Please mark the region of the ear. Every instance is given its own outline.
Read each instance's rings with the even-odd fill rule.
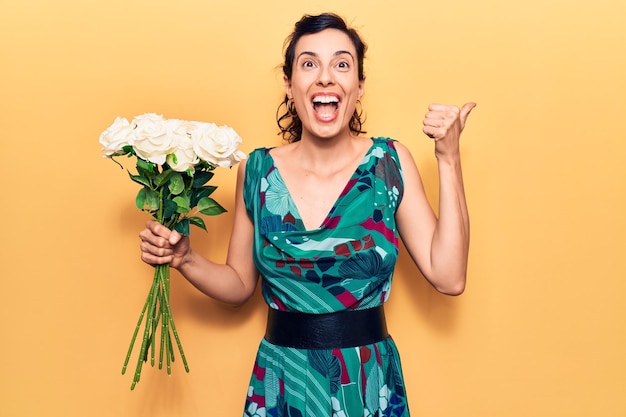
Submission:
[[[283,76],[284,85],[286,94],[289,99],[292,99],[291,81],[286,77],[288,76]]]
[[[365,81],[366,77],[364,76],[363,80],[360,80],[358,86],[358,99],[360,100],[364,94],[364,89]]]

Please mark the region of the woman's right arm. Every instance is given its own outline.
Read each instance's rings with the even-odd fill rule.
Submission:
[[[258,279],[258,272],[253,262],[252,255],[252,249],[254,234],[253,224],[247,213],[243,199],[243,188],[246,160],[240,163],[238,170],[234,221],[226,263],[220,264],[212,262],[193,250],[189,243],[189,238],[169,229],[155,221],[149,221],[145,229],[140,233],[141,243],[141,257],[144,262],[153,265],[169,263],[171,267],[176,269],[193,285],[203,293],[217,300],[228,304],[239,305],[248,300],[254,292]]]

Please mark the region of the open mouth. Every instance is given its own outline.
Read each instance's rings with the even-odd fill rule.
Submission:
[[[335,116],[339,107],[340,101],[338,97],[334,95],[315,95],[312,100],[313,108],[318,118],[323,121],[328,121],[333,120]]]

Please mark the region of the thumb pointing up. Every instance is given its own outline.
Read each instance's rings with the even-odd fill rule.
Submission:
[[[463,130],[465,126],[466,121],[470,113],[476,105],[476,103],[472,102],[470,102],[465,104],[461,107],[459,117],[461,130]]]

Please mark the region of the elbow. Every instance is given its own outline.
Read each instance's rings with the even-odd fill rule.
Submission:
[[[239,308],[245,305],[252,297],[254,293],[254,291],[246,291],[242,293],[225,302],[234,308]]]
[[[245,288],[241,290],[224,293],[217,293],[209,291],[201,291],[210,298],[224,305],[232,308],[237,309],[243,306],[251,299],[255,292],[255,288],[254,287],[250,288]]]
[[[440,285],[435,285],[435,289],[439,292],[446,295],[453,296],[458,296],[464,293],[466,285],[466,279],[465,274],[452,280],[448,280],[444,283],[438,284]]]
[[[241,308],[246,304],[247,300],[242,300],[244,301],[235,301],[226,303],[226,305],[235,310],[237,310]]]
[[[456,286],[443,289],[436,289],[441,293],[450,296],[458,296],[462,294],[465,290],[465,284],[460,284],[462,285],[456,285]]]
[[[225,300],[217,300],[219,301],[226,306],[236,310],[241,308],[246,305],[250,297],[246,298],[229,299]]]

